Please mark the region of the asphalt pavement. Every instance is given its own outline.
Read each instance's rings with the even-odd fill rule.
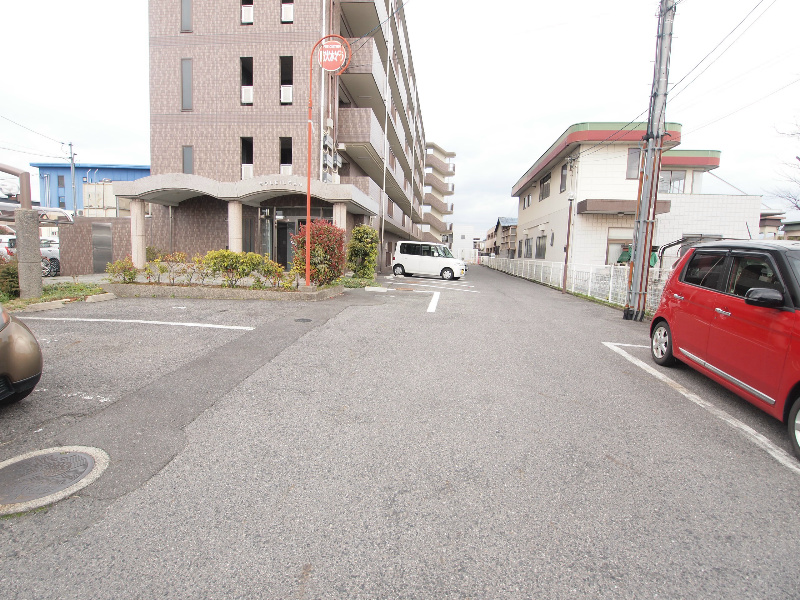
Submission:
[[[46,368],[38,391],[18,405],[0,411],[0,461],[42,447],[80,444],[103,448],[112,458],[107,472],[81,492],[48,508],[0,520],[0,597],[15,598],[787,598],[799,595],[800,520],[795,506],[800,475],[737,429],[603,344],[612,343],[633,358],[649,362],[647,324],[624,321],[620,311],[480,267],[471,267],[467,277],[453,283],[422,277],[385,279],[386,292],[354,290],[322,303],[125,299],[94,304],[80,303],[25,319],[44,347]],[[769,446],[786,450],[782,426],[688,368],[664,369],[672,380],[765,438]]]

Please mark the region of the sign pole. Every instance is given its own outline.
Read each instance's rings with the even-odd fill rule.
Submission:
[[[350,46],[346,39],[338,35],[327,35],[316,42],[312,49],[310,57],[309,80],[308,126],[307,173],[307,210],[305,248],[305,285],[310,287],[310,256],[311,192],[312,142],[313,63],[314,53],[322,42],[318,55],[318,64],[324,70],[337,75],[346,70],[351,58],[351,51]]]

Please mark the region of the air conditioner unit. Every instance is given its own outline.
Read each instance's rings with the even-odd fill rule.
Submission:
[[[281,15],[281,23],[293,23],[293,4],[282,4]]]
[[[325,134],[323,137],[323,145],[326,150],[333,150],[334,145],[333,138],[329,134]]]
[[[251,164],[241,164],[242,176],[242,180],[249,179],[254,177],[254,166]]]
[[[293,101],[293,85],[282,85],[280,91],[280,100],[281,104],[291,104]]]
[[[334,160],[332,156],[332,155],[326,153],[324,154],[323,155],[323,167],[328,169],[332,169],[334,165]]]
[[[370,217],[369,218],[369,226],[372,228],[377,228],[378,218],[377,216],[372,216]]]
[[[281,165],[280,166],[280,174],[283,175],[292,175],[292,165],[290,164],[283,164]]]
[[[327,172],[323,172],[322,177],[322,182],[325,183],[334,183],[333,178],[333,174]]]
[[[343,163],[341,156],[338,153],[333,155],[333,162],[334,168],[339,169],[342,167]]]
[[[254,90],[253,86],[242,86],[241,91],[241,104],[253,104]]]
[[[254,20],[254,10],[253,5],[243,5],[241,8],[241,24],[253,24]]]

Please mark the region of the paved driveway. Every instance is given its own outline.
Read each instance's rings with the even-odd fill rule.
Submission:
[[[800,523],[795,503],[800,483],[795,463],[778,460],[787,445],[780,425],[686,367],[665,371],[679,388],[653,376],[627,357],[647,362],[647,324],[624,321],[619,311],[475,266],[464,279],[448,283],[430,278],[386,279],[387,292],[351,291],[329,302],[293,304],[135,299],[71,306],[46,316],[107,321],[28,321],[45,348],[46,372],[33,397],[0,413],[0,459],[49,445],[82,444],[105,448],[112,466],[98,481],[71,498],[42,511],[0,520],[2,598],[640,598],[645,597],[784,598],[797,596]],[[731,423],[742,423],[766,439],[762,445]],[[680,386],[718,411],[711,411],[681,393]],[[253,329],[186,327],[178,322]]]

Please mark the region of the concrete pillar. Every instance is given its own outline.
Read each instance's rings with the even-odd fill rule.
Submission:
[[[242,207],[242,203],[238,201],[228,201],[228,234],[229,242],[228,246],[231,251],[236,252],[242,252],[243,242],[242,244],[243,230]]]
[[[38,212],[36,210],[19,208],[15,212],[15,221],[17,242],[16,255],[18,262],[18,273],[21,298],[41,298],[43,288],[42,279],[42,265],[41,261]]]
[[[140,269],[145,267],[146,261],[146,246],[145,223],[145,201],[132,199],[130,201],[131,229],[131,256],[135,267]]]
[[[347,229],[347,208],[345,203],[333,203],[333,224],[338,227],[346,231]]]

